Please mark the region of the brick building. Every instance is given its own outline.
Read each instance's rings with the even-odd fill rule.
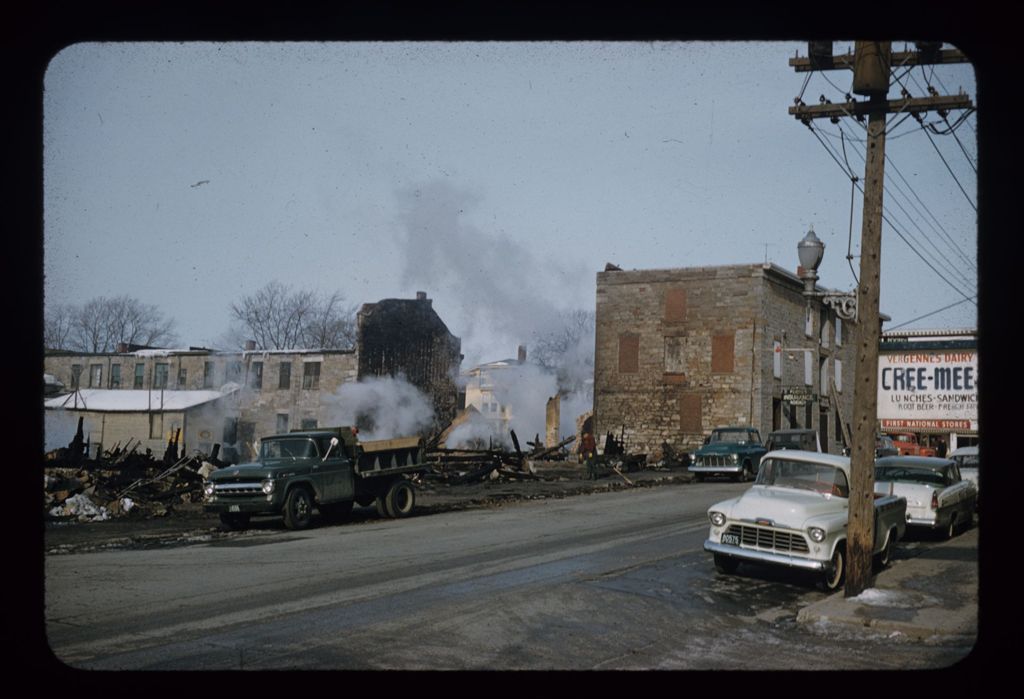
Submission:
[[[242,459],[257,436],[330,424],[331,399],[342,385],[370,376],[405,374],[408,381],[432,398],[438,423],[445,424],[454,416],[457,393],[455,382],[461,361],[460,339],[450,334],[422,291],[416,300],[391,299],[364,305],[359,315],[359,333],[355,349],[256,350],[250,343],[245,351],[224,352],[205,348],[159,349],[122,346],[114,353],[84,354],[48,350],[44,356],[44,374],[70,391],[86,391],[92,405],[115,404],[123,407],[101,413],[49,401],[46,407],[86,416],[85,435],[93,444],[103,440],[105,449],[114,445],[105,435],[117,434],[119,442],[130,433],[156,454],[162,454],[169,440],[180,427],[183,447],[209,453],[216,442],[222,446],[221,459]],[[126,399],[129,392],[147,395],[141,402]],[[162,406],[189,405],[189,410],[167,411]],[[214,392],[232,396],[229,400],[214,400]],[[203,404],[202,421],[193,417]],[[144,405],[141,410],[123,406]]]
[[[773,264],[634,271],[611,270],[597,273],[594,397],[594,433],[624,435],[627,451],[659,455],[663,441],[678,450],[692,451],[715,426],[741,424],[755,426],[764,438],[773,428],[808,427],[818,430],[823,449],[839,454],[852,416],[856,325],[844,322],[817,300],[809,301],[802,295],[803,283],[796,275]]]

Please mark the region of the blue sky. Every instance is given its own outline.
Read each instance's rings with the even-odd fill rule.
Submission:
[[[175,318],[182,345],[218,346],[229,322],[229,304],[272,280],[327,293],[339,291],[354,304],[426,291],[453,333],[462,337],[468,364],[511,356],[563,310],[594,306],[595,276],[609,261],[628,270],[771,262],[795,270],[797,243],[811,225],[827,246],[820,283],[844,291],[856,283],[845,258],[852,226],[853,253],[858,254],[862,200],[858,191],[851,206],[851,182],[833,157],[845,158],[861,178],[864,130],[852,120],[818,123],[820,139],[787,113],[796,95],[813,105],[821,94],[837,102],[850,87],[851,72],[796,74],[787,61],[807,46],[799,42],[352,42],[344,43],[83,43],[64,48],[50,63],[44,84],[44,292],[47,305],[129,293]],[[910,245],[887,225],[883,230],[881,309],[897,326],[951,305],[905,328],[976,327],[977,307],[963,300],[976,294],[976,114],[950,135],[928,137],[913,119],[889,118],[886,211]],[[941,94],[963,90],[974,100],[976,83],[969,64],[898,72],[910,93],[922,97],[929,80]],[[913,245],[931,261],[933,271],[911,250]]]

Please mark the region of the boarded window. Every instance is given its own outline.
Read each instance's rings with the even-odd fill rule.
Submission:
[[[777,379],[782,379],[782,347],[781,342],[777,341],[773,341],[773,377]],[[779,429],[776,425],[775,429]]]
[[[711,369],[713,373],[730,373],[734,371],[734,356],[735,336],[733,332],[725,335],[716,335],[712,337],[712,348]]]
[[[619,373],[634,373],[638,372],[639,366],[639,336],[635,335],[619,335]]]
[[[277,433],[284,433],[288,431],[289,417],[287,413],[278,413],[276,416],[276,429]]]
[[[702,420],[702,396],[698,393],[685,393],[680,395],[679,406],[680,404],[680,431],[686,433],[700,433],[703,431]]]
[[[836,357],[834,360],[834,380],[836,391],[841,393],[843,389],[842,378],[842,361]]]
[[[676,323],[685,321],[686,311],[686,291],[683,289],[668,289],[665,295],[665,311],[664,318],[666,323]]]
[[[686,372],[684,351],[686,345],[684,337],[664,337],[665,346],[664,355],[664,372],[671,374],[682,374]]]

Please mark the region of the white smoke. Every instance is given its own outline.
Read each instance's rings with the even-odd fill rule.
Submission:
[[[343,384],[334,395],[322,398],[327,417],[327,425],[360,425],[369,423],[372,427],[360,429],[360,438],[367,441],[414,436],[433,426],[434,412],[430,399],[403,376],[393,377],[369,377],[357,382]]]
[[[567,320],[573,308],[593,309],[596,274],[577,261],[547,258],[503,232],[485,231],[467,221],[467,214],[482,201],[478,194],[457,188],[444,180],[435,180],[399,191],[398,248],[406,253],[401,276],[408,289],[429,289],[435,308],[454,334],[461,337],[466,368],[507,357],[518,345],[530,346],[565,332]],[[547,372],[533,363],[495,371],[495,397],[510,410],[511,424],[522,444],[545,432],[546,402],[561,390],[571,392],[562,398],[560,435],[574,435],[576,416],[591,409],[594,341],[592,327],[567,346],[558,359],[558,366]],[[507,434],[499,436],[504,444],[510,442]]]

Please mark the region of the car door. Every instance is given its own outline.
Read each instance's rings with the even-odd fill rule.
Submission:
[[[354,496],[354,488],[352,463],[344,449],[344,445],[340,442],[335,446],[331,446],[329,440],[324,440],[319,445],[322,454],[327,454],[326,458],[322,459],[315,469],[322,485],[321,498],[322,502],[332,502],[350,499]]]

